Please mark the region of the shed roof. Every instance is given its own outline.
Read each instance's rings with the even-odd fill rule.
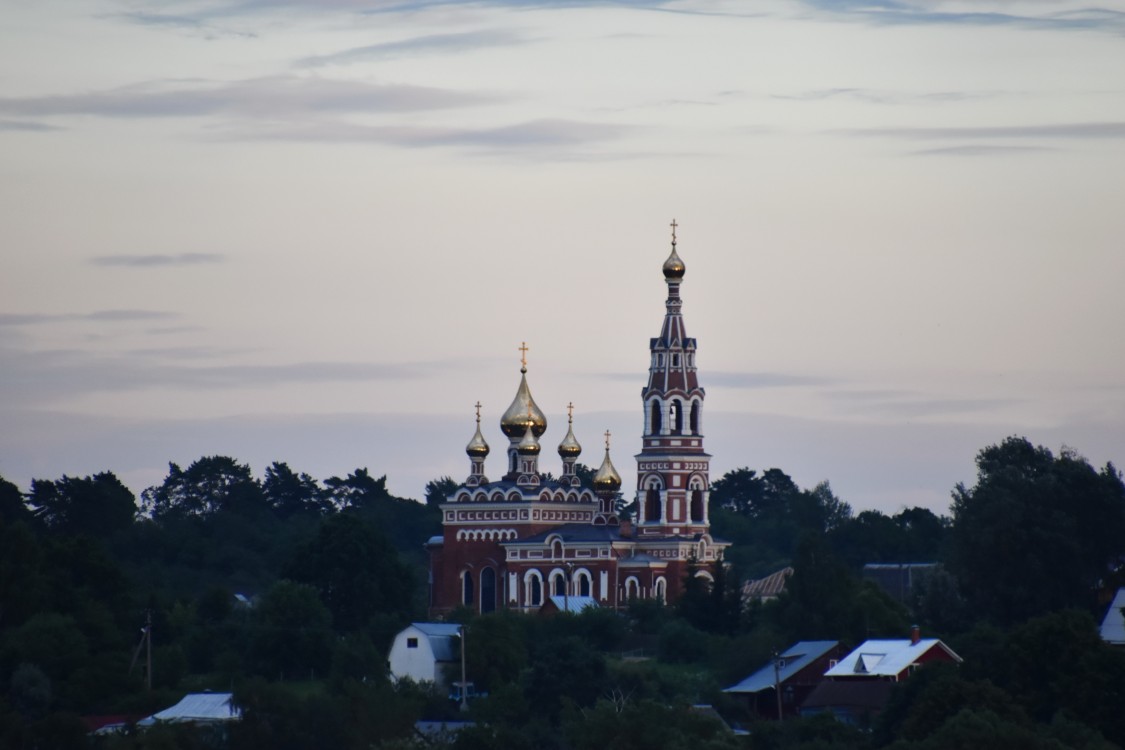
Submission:
[[[1125,614],[1123,610],[1125,606],[1125,588],[1120,588],[1117,592],[1100,626],[1100,633],[1103,640],[1114,645],[1125,645]]]
[[[949,654],[954,661],[961,662],[961,658],[938,639],[922,639],[915,643],[908,639],[868,640],[839,661],[837,665],[825,673],[828,678],[843,677],[871,676],[894,677],[918,661],[922,655],[935,648],[940,648]]]
[[[205,722],[238,720],[241,716],[239,709],[231,704],[232,693],[196,693],[187,695],[178,703],[141,720],[138,724],[144,726],[151,725],[159,721],[174,722]]]
[[[743,585],[742,594],[745,599],[768,598],[776,597],[785,589],[788,579],[793,573],[793,567],[786,567],[762,578],[748,581]]]
[[[410,625],[421,632],[428,640],[435,659],[439,661],[456,661],[459,657],[458,644],[454,639],[459,637],[461,625],[454,623],[415,622]]]
[[[817,659],[827,654],[838,645],[838,641],[829,641],[800,641],[778,656],[784,661],[777,675],[781,682],[788,680]],[[772,661],[736,685],[727,688],[722,692],[741,694],[755,693],[768,689],[772,689],[775,685],[774,665]]]
[[[596,599],[590,596],[559,596],[556,595],[548,597],[553,605],[561,612],[567,611],[573,613],[578,613],[590,608],[597,608],[598,606]]]

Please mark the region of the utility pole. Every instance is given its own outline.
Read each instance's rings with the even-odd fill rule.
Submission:
[[[569,606],[569,592],[574,564],[568,561],[565,566],[566,571],[564,585],[564,604],[566,612],[570,613]]]
[[[780,685],[780,672],[781,658],[779,654],[775,652],[773,660],[775,679],[774,683],[776,696],[778,716],[779,721],[783,721],[782,699]]]
[[[139,658],[142,648],[144,648],[146,653],[145,676],[145,684],[148,691],[152,690],[152,646],[151,642],[152,624],[152,609],[146,611],[146,621],[144,626],[141,631],[141,638],[134,653],[129,672],[131,674]]]
[[[460,627],[461,655],[461,694],[460,711],[467,712],[469,707],[467,696],[468,688],[466,666],[466,629],[464,623]]]

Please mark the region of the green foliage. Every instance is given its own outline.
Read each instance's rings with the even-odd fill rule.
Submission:
[[[977,457],[978,475],[975,487],[956,486],[953,502],[953,570],[975,612],[1001,623],[1013,623],[1048,611],[1093,604],[1093,587],[1125,550],[1125,486],[1111,463],[1099,473],[1078,455],[1066,449],[1056,458],[1047,448],[1034,446],[1025,439],[1013,437],[982,450]]]
[[[36,517],[52,531],[71,534],[84,533],[104,537],[128,529],[137,513],[136,501],[131,491],[123,485],[112,472],[105,472],[83,478],[63,477],[58,481],[33,480],[28,502]]]
[[[616,702],[602,699],[592,707],[579,710],[571,709],[562,726],[570,747],[576,750],[602,750],[609,747],[618,750],[720,750],[740,747],[730,730],[708,715],[689,710],[686,706],[670,706],[650,700]]]
[[[430,481],[425,486],[424,491],[426,504],[429,506],[437,506],[448,501],[450,495],[458,488],[459,484],[449,476],[444,476]]]
[[[31,511],[27,508],[24,498],[17,485],[0,476],[0,526],[17,522],[29,522],[32,518]]]
[[[308,677],[327,674],[330,665],[332,645],[331,616],[312,586],[284,580],[277,583],[261,597],[254,614],[256,627],[252,644],[253,661],[256,673],[270,676]]]
[[[171,516],[206,516],[224,510],[250,513],[265,507],[261,487],[253,477],[249,466],[225,456],[202,457],[190,465],[186,471],[174,463],[169,463],[169,474],[160,486],[146,489],[142,494],[142,510],[156,518]]]

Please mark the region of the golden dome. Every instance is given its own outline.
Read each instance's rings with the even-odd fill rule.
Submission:
[[[558,453],[563,458],[577,458],[581,453],[582,448],[574,436],[571,426],[568,426],[568,432],[563,440],[558,447]]]
[[[672,250],[670,255],[663,265],[663,273],[666,279],[680,279],[684,276],[686,268],[685,265],[678,255],[676,251],[675,243],[673,243]]]
[[[500,425],[503,432],[509,439],[515,439],[523,435],[530,426],[536,437],[542,436],[547,427],[547,421],[545,416],[534,401],[531,395],[526,379],[526,367],[521,367],[521,380],[516,394],[511,404],[502,416]]]
[[[466,447],[466,453],[471,457],[484,458],[489,454],[490,449],[481,432],[478,417],[478,420],[475,434]]]
[[[595,474],[593,480],[594,489],[597,491],[604,491],[615,492],[619,490],[622,484],[621,478],[614,467],[610,458],[608,445],[607,445],[604,459],[601,465]]]
[[[536,438],[533,427],[529,426],[525,431],[523,437],[517,447],[517,452],[521,455],[535,455],[540,452],[541,447]]]

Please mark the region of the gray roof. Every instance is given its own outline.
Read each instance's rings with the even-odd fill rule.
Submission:
[[[188,694],[178,703],[141,720],[137,725],[148,726],[160,721],[173,722],[206,722],[238,720],[241,716],[239,709],[231,704],[232,693],[202,693]]]
[[[1100,633],[1103,640],[1114,645],[1125,645],[1125,615],[1122,610],[1125,606],[1125,588],[1120,588],[1117,592],[1100,626]]]
[[[838,645],[838,641],[802,641],[795,644],[780,655],[784,663],[779,672],[780,681],[784,682],[815,661],[828,653]],[[774,666],[772,660],[759,670],[734,686],[727,688],[722,692],[744,694],[754,693],[773,688],[775,684]]]
[[[555,605],[560,612],[567,611],[574,613],[578,613],[583,611],[588,608],[597,608],[598,606],[596,599],[590,596],[556,596],[549,596],[550,601]]]

